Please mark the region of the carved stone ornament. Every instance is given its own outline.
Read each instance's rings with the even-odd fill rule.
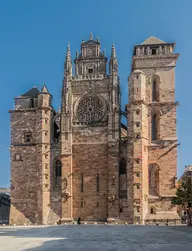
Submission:
[[[68,184],[67,178],[64,178],[63,183],[63,187],[66,191]]]
[[[87,123],[97,122],[97,121],[101,120],[104,114],[105,109],[105,105],[103,101],[98,97],[96,96],[90,96],[88,95],[81,99],[77,108],[77,117],[80,122]]]
[[[63,197],[63,198],[65,202],[71,197],[70,193],[66,190],[65,192],[64,190]]]

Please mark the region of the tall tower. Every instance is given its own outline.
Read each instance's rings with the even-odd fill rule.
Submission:
[[[171,198],[175,192],[175,181],[177,170],[177,149],[176,124],[176,107],[179,103],[175,101],[175,68],[178,55],[173,52],[175,43],[167,43],[155,37],[151,37],[139,45],[135,46],[132,62],[131,74],[129,78],[129,104],[127,105],[128,131],[128,199],[129,221],[141,223],[157,221],[176,220],[178,219],[175,208],[171,204]]]
[[[119,130],[120,126],[119,113],[119,108],[120,104],[119,97],[119,85],[116,54],[113,45],[110,61],[109,77],[107,74],[107,59],[102,51],[101,52],[99,39],[94,40],[91,33],[88,41],[82,41],[80,53],[76,52],[75,65],[75,73],[72,77],[72,68],[71,55],[69,47],[67,53],[64,70],[64,76],[62,96],[61,125],[61,152],[63,189],[62,210],[62,221],[70,221],[79,217],[84,220],[113,220],[118,214],[118,177],[117,173],[119,157]]]
[[[49,211],[50,195],[50,135],[52,110],[51,97],[45,85],[40,92],[36,87],[35,87],[19,97],[15,98],[15,109],[10,111],[11,117],[11,157],[10,155],[11,163],[11,200],[10,223],[23,224],[46,223]]]

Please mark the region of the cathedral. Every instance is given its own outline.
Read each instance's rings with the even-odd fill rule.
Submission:
[[[149,224],[167,222],[177,222],[179,218],[177,210],[171,203],[171,199],[174,195],[176,190],[177,159],[176,110],[178,104],[175,100],[175,66],[179,54],[174,53],[175,43],[167,43],[155,37],[150,37],[140,44],[134,46],[130,75],[128,79],[127,105],[121,108],[121,96],[117,57],[114,44],[112,47],[109,62],[105,54],[101,49],[100,41],[90,34],[89,40],[82,42],[74,60],[74,73],[70,49],[68,45],[65,59],[63,81],[61,91],[61,108],[56,112],[52,105],[52,96],[45,84],[41,90],[35,87],[15,98],[14,109],[9,111],[11,119],[11,143],[10,148],[11,182],[11,198],[10,223],[19,225],[28,224],[50,224],[70,222],[76,221],[78,217],[87,222],[126,222],[130,224]],[[128,122],[122,124],[122,118]]]

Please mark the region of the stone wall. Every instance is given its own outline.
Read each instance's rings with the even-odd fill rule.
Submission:
[[[39,176],[39,166],[36,160],[36,114],[35,110],[30,111],[19,111],[11,112],[11,172],[11,200],[10,223],[22,224],[30,222],[35,224],[38,213],[37,204],[38,193],[40,192],[38,174]],[[28,131],[32,132],[32,144],[24,144],[24,132]],[[21,158],[17,160],[17,155]]]
[[[74,219],[80,216],[84,220],[107,220],[107,199],[108,193],[107,189],[108,179],[108,163],[107,144],[94,144],[93,140],[93,144],[77,145],[73,145],[73,215]],[[99,191],[97,191],[97,174],[99,174]],[[82,176],[83,174],[83,190],[81,193],[82,180]]]
[[[39,94],[39,107],[35,108],[10,111],[11,115],[11,194],[11,200],[10,223],[13,224],[19,224],[40,223],[38,224],[46,223],[50,209],[50,154],[50,112],[51,108],[49,107],[50,101],[50,94]],[[31,138],[30,142],[25,142],[25,133],[31,132]]]

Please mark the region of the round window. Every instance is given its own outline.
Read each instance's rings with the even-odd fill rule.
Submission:
[[[87,96],[80,100],[77,110],[77,117],[80,122],[88,123],[100,121],[103,116],[104,112],[104,103],[101,99],[96,96]]]

